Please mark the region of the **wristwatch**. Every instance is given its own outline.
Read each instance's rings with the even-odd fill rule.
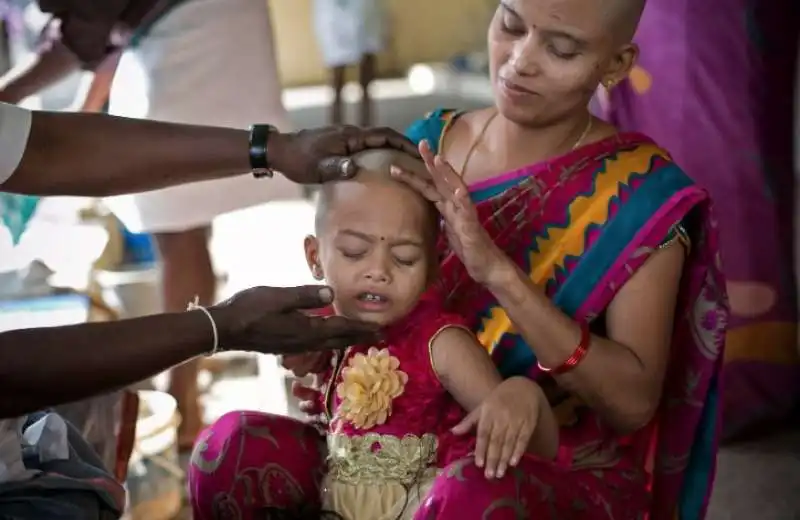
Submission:
[[[269,138],[274,133],[278,132],[277,128],[271,125],[265,124],[255,124],[250,127],[249,140],[249,160],[252,173],[256,178],[273,177],[274,171],[270,166],[269,159],[267,151]]]

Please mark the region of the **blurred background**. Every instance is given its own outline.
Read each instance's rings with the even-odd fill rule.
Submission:
[[[381,3],[379,33],[358,58],[342,61],[326,55],[325,24],[342,25],[335,12],[322,12],[313,0],[269,0],[270,23],[264,24],[263,48],[236,49],[237,59],[274,63],[273,83],[248,82],[246,94],[235,99],[242,107],[260,96],[274,96],[286,109],[284,126],[301,129],[339,122],[388,126],[401,130],[435,107],[471,109],[493,104],[485,49],[486,27],[498,3],[486,0],[387,0]],[[132,317],[169,310],[162,295],[162,262],[152,235],[145,228],[133,199],[106,201],[76,198],[12,199],[3,202],[16,208],[0,228],[0,330]],[[254,285],[291,286],[313,282],[303,257],[302,239],[313,230],[313,193],[298,191],[277,201],[260,203],[226,213],[214,219],[208,245],[217,283],[217,300]],[[128,470],[130,520],[189,518],[182,509],[183,459],[178,456],[178,426],[181,420],[165,374],[140,384],[136,438]],[[800,436],[793,430],[757,442],[724,448],[711,520],[762,518],[780,520],[800,518],[800,503],[786,486],[800,479]],[[137,118],[167,113],[153,96],[155,83],[166,82],[164,71],[189,59],[217,66],[221,39],[214,40],[213,48],[187,49],[202,40],[209,13],[193,20],[186,5],[153,26],[138,52],[128,52],[109,74],[113,82],[110,112]],[[197,376],[202,419],[206,424],[229,410],[253,409],[300,416],[288,391],[292,379],[273,356],[227,354],[201,362]],[[0,1],[4,21],[0,29],[0,74],[36,61],[47,19],[31,1]],[[103,454],[113,453],[123,399],[117,394],[66,407],[65,411]],[[74,72],[41,92],[16,101],[29,108],[50,110],[80,110],[98,80],[91,72]],[[192,91],[189,74],[174,86],[180,94]],[[196,112],[214,114],[213,101],[204,107],[201,95]],[[221,0],[184,0],[182,4],[211,5]],[[185,41],[170,38],[180,32]]]

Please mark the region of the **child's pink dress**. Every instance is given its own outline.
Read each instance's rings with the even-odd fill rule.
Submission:
[[[334,357],[331,369],[325,374],[323,391],[324,407],[330,421],[328,440],[328,469],[322,488],[323,509],[340,513],[345,519],[390,520],[412,518],[441,469],[451,462],[467,455],[473,446],[473,436],[458,437],[449,431],[465,416],[465,412],[440,383],[432,363],[431,342],[443,330],[449,327],[466,328],[464,320],[456,315],[446,313],[431,299],[423,299],[413,312],[401,322],[390,326],[385,332],[383,341],[377,344],[351,347],[342,355]]]

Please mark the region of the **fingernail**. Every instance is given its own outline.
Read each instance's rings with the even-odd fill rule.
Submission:
[[[319,297],[323,303],[329,303],[333,301],[333,292],[331,288],[328,287],[324,287],[319,290]]]
[[[393,165],[391,166],[390,167],[390,174],[396,176],[401,174],[401,172],[399,168]]]
[[[489,470],[488,469],[485,473],[485,475],[487,479],[491,479],[494,478],[494,474],[493,471]]]
[[[484,462],[482,459],[478,458],[476,458],[475,462],[477,467],[483,467]]]
[[[509,463],[510,465],[510,466],[514,467],[519,463],[519,459],[517,458],[512,458]]]
[[[498,478],[502,478],[504,476],[505,472],[505,468],[501,467],[502,468],[498,468],[497,475]]]

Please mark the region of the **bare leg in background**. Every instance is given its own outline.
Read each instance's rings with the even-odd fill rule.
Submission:
[[[331,109],[331,119],[330,123],[333,125],[339,125],[344,123],[343,103],[342,94],[345,82],[346,66],[336,66],[331,69],[331,85],[334,91],[334,97]]]
[[[165,312],[181,312],[186,310],[187,304],[197,296],[200,305],[207,306],[213,304],[216,290],[216,280],[213,270],[208,244],[210,232],[209,228],[199,228],[182,232],[170,233],[158,233],[154,235],[160,252],[162,265],[162,288]],[[201,360],[195,359],[171,369],[169,392],[177,401],[178,410],[182,419],[178,432],[178,445],[180,450],[190,450],[203,425],[202,413],[199,401],[198,376]],[[209,327],[209,350],[213,345],[211,331]]]
[[[371,54],[365,54],[362,58],[359,65],[359,80],[362,91],[362,96],[360,116],[360,125],[363,127],[373,126],[374,122],[373,107],[373,103],[370,96],[369,87],[374,80],[376,75],[376,62],[375,55]]]

